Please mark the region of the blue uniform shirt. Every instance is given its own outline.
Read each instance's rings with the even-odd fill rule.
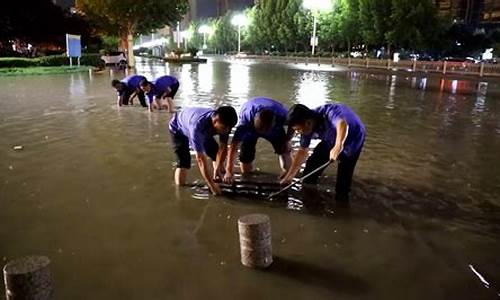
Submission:
[[[327,143],[328,147],[332,148],[335,144],[336,136],[336,125],[339,120],[344,119],[349,126],[348,133],[344,146],[343,152],[347,157],[351,156],[362,148],[364,141],[366,132],[365,127],[359,118],[348,106],[341,104],[328,104],[317,107],[313,110],[320,120],[311,134],[307,135],[302,135],[300,142],[301,147],[308,148],[312,139],[315,138]]]
[[[251,99],[243,104],[240,110],[239,117],[239,122],[233,137],[233,141],[241,141],[246,135],[253,134],[257,134],[254,125],[255,116],[262,110],[271,110],[275,115],[275,123],[269,134],[265,136],[272,140],[274,135],[281,130],[282,130],[287,116],[287,109],[279,102],[269,98],[261,97]]]
[[[169,129],[171,133],[176,134],[180,133],[189,138],[190,147],[197,152],[205,152],[205,149],[204,145],[206,140],[217,134],[212,124],[212,117],[214,113],[214,110],[209,108],[202,108],[193,107],[189,108],[185,108],[181,111],[176,113],[174,117],[169,124]],[[220,143],[227,143],[230,134],[225,134],[220,136]]]
[[[139,75],[131,75],[122,79],[120,82],[124,84],[125,88],[122,91],[118,92],[118,95],[121,96],[127,92],[127,91],[131,93],[135,91],[140,88],[140,83],[141,81],[147,79],[143,76]]]
[[[178,81],[175,77],[166,75],[162,76],[151,82],[151,90],[147,95],[150,101],[150,103],[153,99],[153,97],[159,97],[164,94],[167,90],[173,86],[178,83]]]

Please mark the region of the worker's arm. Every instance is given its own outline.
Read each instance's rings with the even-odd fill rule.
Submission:
[[[344,144],[346,139],[348,135],[348,129],[349,127],[347,123],[343,118],[336,123],[336,139],[335,144],[331,150],[330,153],[330,159],[333,160],[337,160],[339,156],[342,152],[344,148]]]
[[[229,148],[228,157],[226,165],[226,172],[224,176],[224,182],[228,183],[232,183],[234,178],[234,163],[237,151],[240,144],[240,142],[239,141],[235,141],[233,137],[233,139]]]
[[[219,186],[215,183],[209,171],[206,154],[202,152],[196,152],[196,160],[201,174],[211,191],[214,195],[219,195],[221,194],[221,190]]]
[[[214,174],[213,179],[215,180],[216,179],[221,180],[222,178],[222,172],[224,168],[224,162],[226,158],[227,154],[227,143],[225,143],[221,142],[217,153],[216,162],[216,166],[214,169]]]
[[[298,173],[303,162],[304,162],[308,155],[308,148],[300,147],[296,152],[293,158],[293,160],[291,165],[288,171],[281,181],[279,182],[282,184],[286,184],[290,183],[297,174]]]
[[[121,95],[118,95],[117,100],[117,106],[122,106],[123,104],[123,97],[125,96]]]
[[[131,105],[133,105],[133,101],[134,99],[137,95],[137,91],[135,91],[130,95],[129,100]]]
[[[171,89],[170,87],[167,87],[166,91],[161,95],[161,99],[162,99],[166,98],[169,93],[170,95]]]

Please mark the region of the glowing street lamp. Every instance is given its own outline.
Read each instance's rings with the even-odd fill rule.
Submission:
[[[200,26],[200,28],[198,30],[199,33],[203,34],[203,49],[205,49],[207,48],[206,41],[206,35],[211,33],[211,29],[210,26],[205,24],[205,25]]]
[[[303,4],[304,8],[311,10],[313,17],[313,35],[311,39],[312,53],[313,56],[315,53],[315,47],[317,44],[316,30],[317,26],[317,14],[318,12],[331,9],[332,0],[303,0]]]
[[[242,26],[246,26],[248,24],[248,20],[246,16],[242,14],[237,14],[239,15],[235,15],[232,19],[232,23],[233,25],[238,27],[238,54],[240,54],[241,48],[241,28]]]

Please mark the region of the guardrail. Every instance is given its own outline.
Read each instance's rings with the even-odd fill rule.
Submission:
[[[382,69],[396,71],[423,72],[432,73],[450,74],[471,75],[482,77],[489,76],[500,77],[500,64],[478,63],[439,61],[429,62],[431,61],[417,61],[403,60],[396,62],[389,60],[350,58],[307,57],[287,56],[267,56],[250,55],[246,56],[234,56],[238,59],[256,59],[260,60],[287,63],[321,64],[340,65],[350,67],[372,69]]]

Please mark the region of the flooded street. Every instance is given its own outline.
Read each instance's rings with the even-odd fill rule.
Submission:
[[[298,102],[314,107],[334,100],[348,105],[362,118],[367,130],[367,140],[355,172],[350,207],[338,206],[334,200],[335,165],[328,169],[318,189],[307,186],[275,201],[230,194],[224,197],[211,197],[202,187],[176,188],[173,183],[174,155],[167,130],[168,113],[156,112],[149,114],[140,106],[117,108],[115,94],[110,85],[111,79],[124,77],[124,72],[39,76],[0,77],[0,263],[31,253],[51,258],[57,299],[478,299],[499,299],[500,291],[500,83],[421,77],[363,73],[322,66],[262,63],[250,60],[209,59],[206,65],[167,65],[140,61],[137,72],[151,79],[168,73],[179,78],[180,88],[175,100],[177,106],[213,106],[227,104],[238,107],[252,96],[265,96],[280,100],[288,106]],[[271,217],[274,263],[268,271],[257,271],[245,268],[240,263],[237,224],[238,216],[255,212],[267,214]],[[256,164],[264,178],[274,178],[279,172],[277,159],[268,143],[259,141]],[[190,175],[191,182],[201,182],[197,167],[193,165]],[[25,147],[18,152],[12,148],[18,145]],[[0,298],[5,297],[2,284]]]

